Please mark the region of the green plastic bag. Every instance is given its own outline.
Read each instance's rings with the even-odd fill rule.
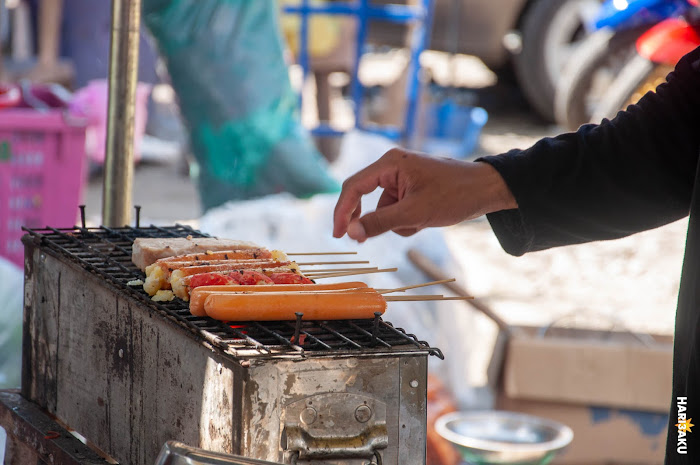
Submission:
[[[326,163],[315,148],[309,135],[301,126],[297,112],[298,98],[290,85],[278,23],[277,0],[143,0],[143,19],[155,39],[161,54],[166,61],[173,86],[178,96],[182,114],[190,130],[192,148],[200,167],[199,189],[204,210],[231,200],[248,199],[285,191],[300,197],[338,191],[340,185],[328,173]]]

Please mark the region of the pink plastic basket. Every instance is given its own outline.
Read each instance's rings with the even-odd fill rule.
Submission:
[[[23,246],[20,239],[23,234],[22,227],[42,227],[49,225],[56,227],[72,227],[77,219],[78,207],[85,181],[85,124],[82,120],[69,117],[64,110],[5,109],[0,111],[0,255],[23,267]]]

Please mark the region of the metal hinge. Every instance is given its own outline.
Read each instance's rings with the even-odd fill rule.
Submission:
[[[388,436],[386,422],[386,404],[368,396],[346,393],[327,393],[311,396],[289,404],[284,408],[283,417],[282,449],[291,453],[290,457],[291,463],[301,460],[341,458],[366,458],[374,461],[378,465],[382,465],[381,456],[378,451],[388,446]]]

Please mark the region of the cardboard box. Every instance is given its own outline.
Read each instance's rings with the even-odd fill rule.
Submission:
[[[593,405],[653,412],[668,413],[671,400],[672,366],[673,347],[671,336],[638,336],[631,333],[560,328],[550,328],[542,338],[536,328],[520,328],[510,341],[507,348],[502,381],[505,395],[511,399],[534,400],[581,405]]]
[[[510,399],[502,395],[497,398],[496,407],[500,410],[515,411],[550,419],[568,425],[574,431],[574,438],[571,444],[554,459],[551,465],[662,465],[664,459],[668,419],[668,415],[654,412],[645,412],[608,408],[535,401]]]
[[[550,419],[568,425],[574,432],[574,439],[570,446],[555,459],[554,464],[577,465],[609,464],[624,465],[654,465],[663,463],[671,398],[672,368],[672,338],[668,336],[641,336],[626,332],[599,331],[564,328],[551,328],[544,332],[539,328],[519,327],[505,347],[505,358],[496,405],[498,409],[520,412]]]

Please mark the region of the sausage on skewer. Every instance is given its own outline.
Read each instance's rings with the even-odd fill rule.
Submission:
[[[236,292],[275,292],[306,291],[310,292],[322,290],[338,290],[367,288],[367,284],[360,282],[347,282],[343,283],[323,284],[280,284],[271,286],[257,285],[253,286],[247,285],[218,285],[200,286],[191,290],[189,307],[192,314],[196,316],[205,316],[204,303],[207,297],[212,294]]]
[[[313,292],[276,292],[211,294],[205,299],[204,308],[208,316],[223,321],[262,321],[295,320],[297,312],[303,313],[303,320],[367,319],[373,318],[376,312],[383,314],[386,310],[386,301],[380,293],[363,290],[328,292],[321,291]]]

